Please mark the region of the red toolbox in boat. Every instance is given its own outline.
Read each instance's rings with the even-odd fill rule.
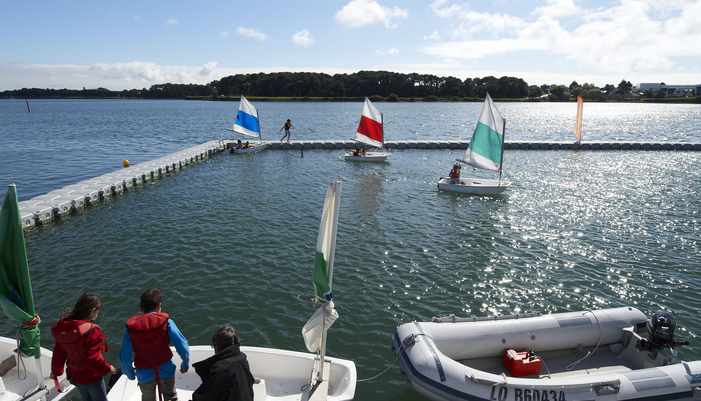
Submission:
[[[503,360],[504,367],[508,372],[510,376],[517,377],[536,376],[540,374],[542,359],[530,351],[518,352],[512,349],[508,349],[504,351]]]

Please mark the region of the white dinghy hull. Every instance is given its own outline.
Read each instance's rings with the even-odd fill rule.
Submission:
[[[529,401],[698,400],[701,395],[701,361],[676,363],[664,359],[662,351],[653,358],[648,351],[638,351],[634,333],[645,329],[646,317],[635,308],[616,308],[612,309],[523,317],[490,318],[456,321],[406,323],[398,327],[393,340],[393,349],[400,355],[400,368],[417,391],[434,401]],[[511,377],[503,367],[502,356],[505,349],[532,350],[541,358],[548,371],[529,377]]]
[[[261,381],[254,385],[254,401],[288,401],[307,400],[308,395],[301,390],[309,384],[313,369],[318,356],[313,354],[268,348],[242,346],[240,350],[246,354],[253,376]],[[348,401],[354,398],[356,382],[356,368],[354,362],[341,359],[326,357],[329,375],[328,382],[328,397],[323,399],[331,401]],[[128,380],[127,376],[121,376],[108,393],[108,401],[141,401],[141,393],[136,381]],[[192,399],[192,393],[202,383],[192,367],[187,373],[183,374],[177,370],[175,380],[179,400],[187,401]],[[203,360],[213,355],[213,349],[208,346],[190,346],[190,363]],[[174,352],[174,362],[180,367],[179,356]]]
[[[451,179],[443,176],[438,183],[438,190],[443,191],[457,193],[480,195],[497,195],[502,193],[511,186],[511,182],[502,180],[503,181],[489,179],[473,178],[461,178],[459,183],[453,183]]]
[[[344,154],[344,160],[348,161],[359,162],[378,162],[376,163],[386,162],[390,154],[385,152],[367,152],[366,155],[360,155],[356,156],[351,153]]]
[[[37,378],[37,360],[32,357],[22,357],[21,366],[14,366],[0,376],[0,401],[33,401],[37,400],[48,401],[60,401],[73,390],[74,386],[68,382],[64,374],[59,379],[63,391],[59,394],[55,389],[53,382],[50,378],[52,351],[42,348],[40,362],[42,374],[42,378]],[[12,367],[10,358],[16,358],[15,350],[18,346],[15,338],[0,337],[0,362],[7,361],[1,364],[4,368],[6,363]]]
[[[246,148],[242,148],[238,149],[236,148],[232,148],[230,149],[230,153],[235,154],[248,154],[257,153],[267,148],[269,146],[266,144],[256,144]]]

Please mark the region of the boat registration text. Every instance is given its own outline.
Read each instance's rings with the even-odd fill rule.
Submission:
[[[563,391],[513,388],[510,388],[498,386],[494,386],[491,390],[490,401],[566,401],[565,392]]]

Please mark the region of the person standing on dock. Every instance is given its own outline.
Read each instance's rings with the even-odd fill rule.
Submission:
[[[121,369],[130,380],[137,379],[142,395],[142,401],[156,401],[156,394],[158,390],[158,399],[164,401],[178,400],[175,386],[175,365],[171,359],[173,355],[170,349],[172,343],[182,360],[180,368],[181,373],[187,372],[189,368],[189,347],[188,342],[169,315],[161,310],[162,300],[162,294],[160,289],[149,289],[142,294],[140,302],[141,313],[131,317],[127,321],[120,354]]]
[[[294,128],[294,127],[291,122],[291,119],[287,119],[285,123],[283,125],[280,130],[280,132],[284,130],[285,134],[283,136],[280,140],[280,142],[283,142],[286,137],[287,139],[287,143],[289,143],[291,137],[290,134],[290,129]]]

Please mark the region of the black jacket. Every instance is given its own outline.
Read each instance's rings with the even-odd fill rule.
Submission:
[[[194,369],[201,379],[203,383],[193,392],[192,401],[253,401],[253,387],[254,379],[250,371],[249,365],[245,354],[240,351],[238,345],[233,345],[205,360],[193,364]]]

